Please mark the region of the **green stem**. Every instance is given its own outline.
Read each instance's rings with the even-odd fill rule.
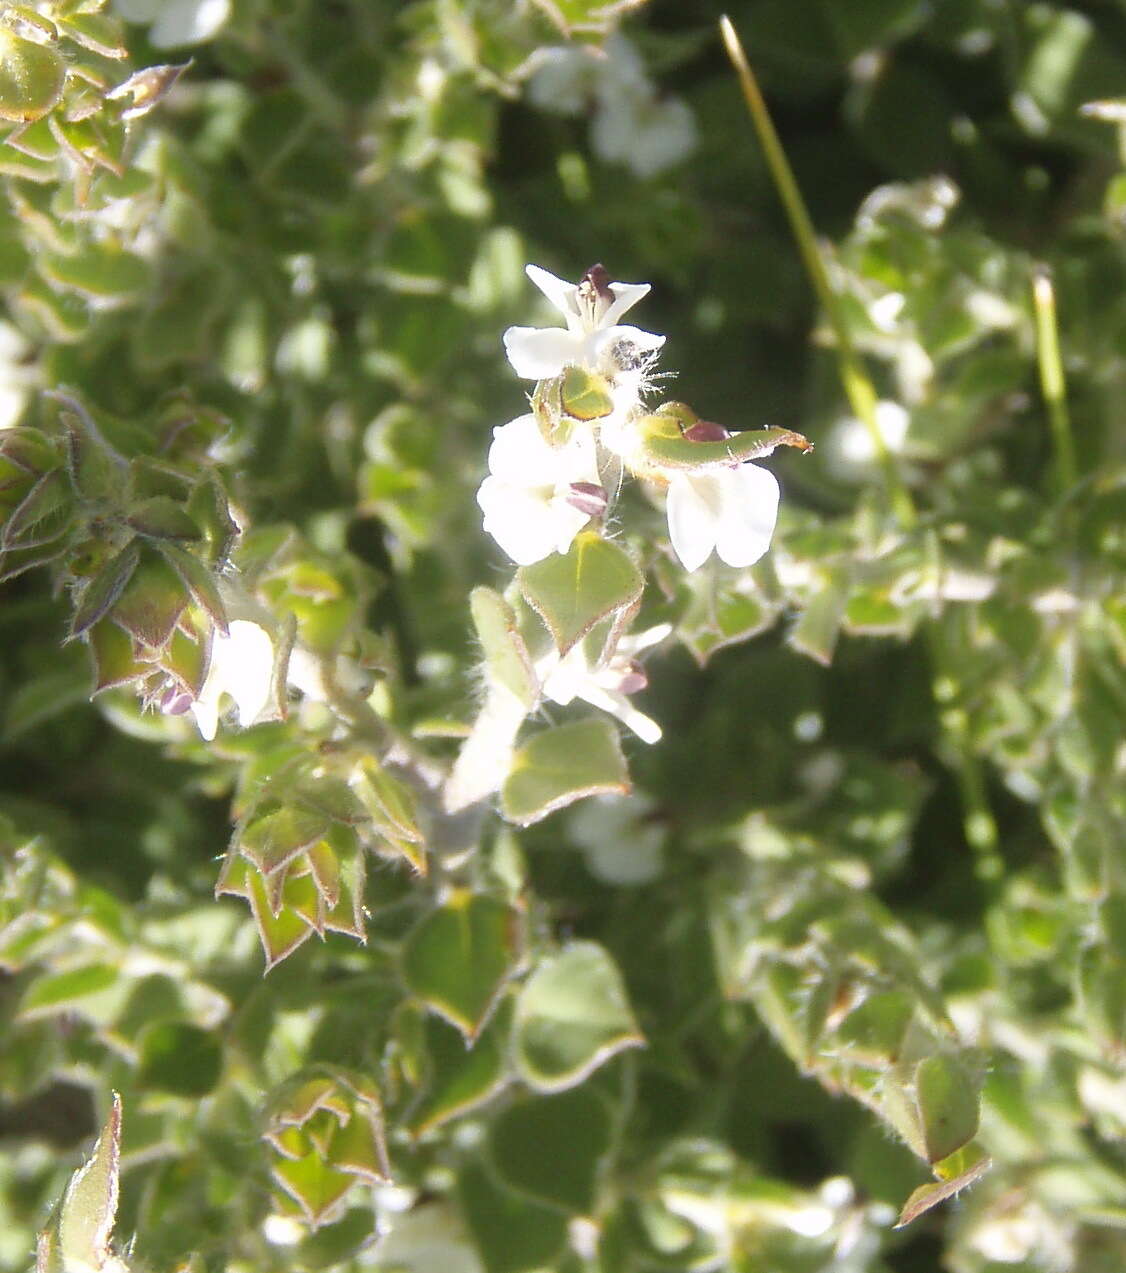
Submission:
[[[796,181],[738,37],[730,20],[725,16],[720,19],[721,31],[727,51],[738,76],[750,116],[811,282],[835,337],[840,378],[854,414],[861,420],[869,434],[885,480],[895,513],[904,527],[914,526],[917,516],[910,494],[902,481],[894,457],[887,446],[876,419],[877,396],[870,377],[852,343],[843,307],[830,282],[816,234]]]
[[[1034,272],[1032,285],[1039,374],[1042,393],[1047,407],[1053,443],[1058,494],[1065,495],[1075,484],[1077,471],[1074,445],[1066,399],[1066,383],[1059,343],[1054,290],[1049,269],[1040,265]]]

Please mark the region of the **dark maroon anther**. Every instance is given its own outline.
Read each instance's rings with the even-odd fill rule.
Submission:
[[[641,663],[636,660],[631,660],[628,666],[628,670],[623,675],[619,684],[618,688],[621,693],[628,695],[644,690],[649,684],[647,675]]]
[[[612,302],[614,297],[609,285],[609,274],[603,265],[595,264],[590,267],[583,276],[578,286],[578,290],[581,296],[592,301],[599,299],[605,302]]]
[[[600,517],[605,513],[608,503],[608,496],[606,490],[598,484],[585,482],[576,482],[570,484],[566,502],[572,507],[590,517]]]
[[[683,436],[688,440],[696,442],[712,442],[723,441],[730,437],[730,432],[717,423],[702,420],[698,420],[696,423],[683,431]]]

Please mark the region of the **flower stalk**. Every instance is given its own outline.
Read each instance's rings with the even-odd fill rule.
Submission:
[[[729,18],[722,16],[720,26],[726,50],[737,73],[749,113],[811,283],[828,320],[835,339],[839,376],[854,414],[862,422],[871,439],[896,517],[904,527],[913,527],[918,519],[914,504],[881,431],[876,416],[877,393],[852,341],[844,311],[830,281],[814,229],[792,170],[738,36]]]

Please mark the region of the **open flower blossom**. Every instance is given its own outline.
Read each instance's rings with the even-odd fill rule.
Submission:
[[[229,635],[214,631],[208,674],[198,696],[189,705],[203,740],[210,741],[216,737],[221,700],[227,694],[234,701],[240,726],[247,727],[254,724],[269,702],[273,677],[274,659],[273,643],[268,633],[259,624],[246,620],[233,620],[229,625]]]
[[[166,49],[199,44],[212,38],[228,21],[230,14],[230,0],[113,0],[113,8],[128,23],[149,24],[149,39],[155,48]]]
[[[495,429],[488,459],[490,472],[477,492],[477,500],[484,514],[483,527],[512,559],[520,565],[530,565],[557,551],[565,554],[576,534],[586,525],[598,505],[606,506],[600,483],[595,442],[589,428],[577,426],[566,443],[554,448],[543,438],[534,415],[528,414]]]
[[[779,499],[779,484],[771,472],[752,463],[744,463],[728,468],[676,472],[669,482],[666,507],[670,539],[677,556],[688,571],[699,569],[714,550],[723,562],[735,568],[749,567],[760,559],[769,547],[776,523]]]
[[[647,687],[647,678],[636,658],[637,653],[658,643],[672,632],[671,624],[661,624],[619,641],[610,658],[603,663],[590,664],[583,642],[579,642],[561,658],[554,652],[537,662],[536,670],[541,679],[543,696],[564,707],[578,698],[614,716],[645,742],[652,744],[660,740],[663,732],[657,723],[633,707],[627,696]]]
[[[613,378],[618,372],[632,370],[652,359],[664,343],[665,337],[628,325],[619,325],[618,320],[650,291],[649,283],[631,284],[611,281],[602,265],[593,266],[575,286],[532,264],[525,268],[529,278],[564,316],[567,328],[546,328],[510,327],[503,336],[507,357],[519,377],[538,381],[559,375],[567,365],[578,365]]]
[[[597,156],[612,163],[620,163],[641,178],[648,178],[681,162],[697,145],[697,130],[693,114],[683,99],[663,95],[649,77],[637,48],[618,32],[607,38],[600,48],[577,44],[540,49],[528,92],[529,100],[538,107],[569,116],[589,112],[591,146]]]

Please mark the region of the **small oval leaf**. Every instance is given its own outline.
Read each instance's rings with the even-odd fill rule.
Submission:
[[[557,955],[543,960],[522,988],[517,998],[514,1031],[514,1058],[518,1072],[536,1090],[549,1093],[572,1088],[621,1050],[645,1044],[629,1005],[619,971],[607,951],[595,942],[574,942]]]

